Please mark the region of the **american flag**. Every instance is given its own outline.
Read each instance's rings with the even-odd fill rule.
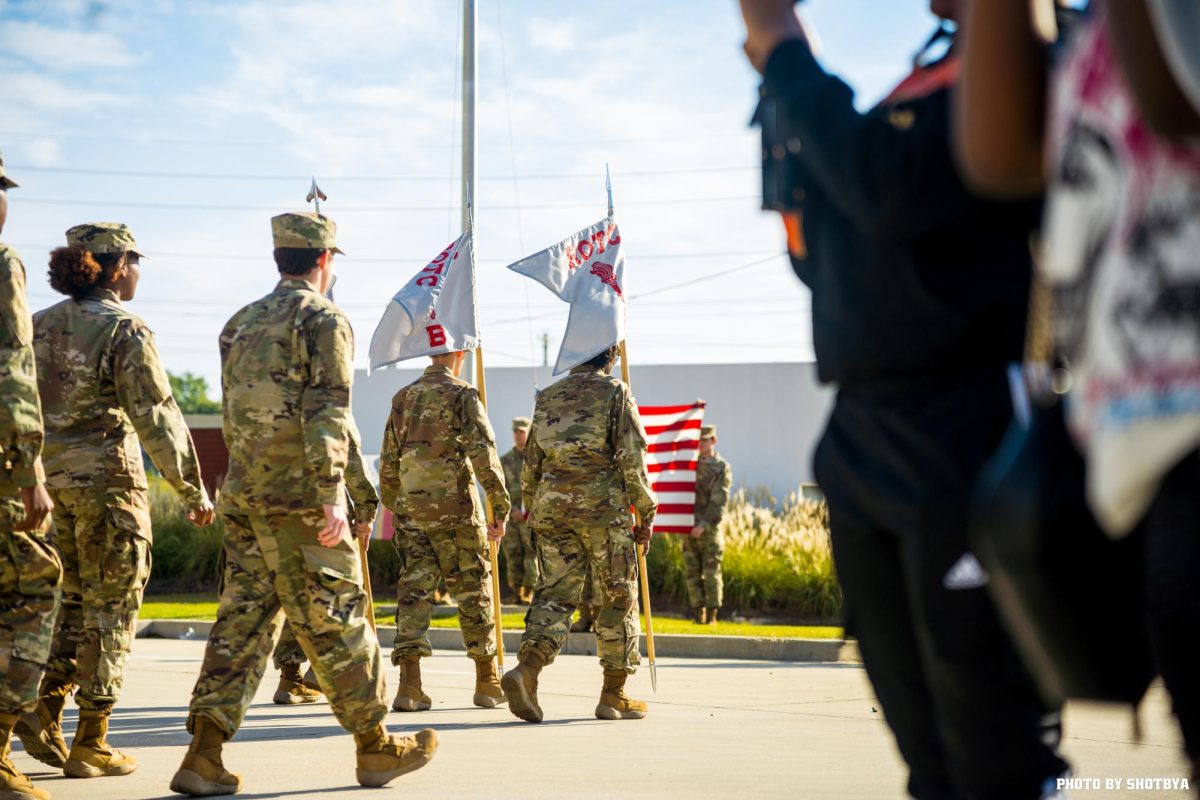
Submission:
[[[639,413],[648,437],[647,465],[659,505],[653,529],[655,533],[689,533],[694,526],[695,486],[699,443],[705,402],[697,401],[691,404],[672,406],[639,406]]]

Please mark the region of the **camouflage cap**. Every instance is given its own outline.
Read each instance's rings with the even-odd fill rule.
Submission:
[[[717,430],[715,425],[709,424],[711,425],[702,425],[701,430],[701,439],[710,438],[716,438],[717,434]]]
[[[519,431],[529,431],[531,428],[531,419],[527,417],[517,417],[512,420],[512,429],[514,432]]]
[[[4,189],[17,188],[19,185],[6,176],[4,166],[2,153],[0,153],[0,189]]]
[[[336,223],[331,219],[313,212],[290,212],[274,216],[271,221],[274,248],[327,249],[340,254],[345,254],[336,246]]]
[[[94,254],[108,254],[130,252],[144,258],[128,226],[121,223],[87,223],[75,226],[66,231],[67,246],[77,245]]]

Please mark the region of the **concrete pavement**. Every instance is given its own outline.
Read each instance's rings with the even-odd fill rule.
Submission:
[[[432,764],[381,789],[361,789],[354,783],[353,740],[335,723],[326,704],[282,708],[269,703],[277,676],[269,669],[239,736],[225,748],[227,767],[242,773],[248,798],[401,798],[679,797],[902,798],[904,770],[861,667],[854,665],[660,658],[658,694],[652,695],[645,667],[630,681],[633,695],[651,701],[651,716],[641,721],[603,722],[592,717],[601,679],[595,657],[563,656],[542,674],[541,697],[547,720],[541,725],[522,724],[504,709],[480,710],[470,705],[473,665],[462,655],[440,650],[423,664],[427,692],[435,699],[433,711],[417,715],[389,714],[389,729],[404,733],[427,725],[438,729],[442,746]],[[59,800],[140,800],[169,797],[168,783],[190,740],[184,729],[188,698],[200,665],[204,642],[140,639],[135,644],[122,701],[114,715],[112,740],[141,760],[141,769],[127,777],[87,780],[66,779],[16,749],[15,762]],[[1188,773],[1162,688],[1155,687],[1143,709],[1143,741],[1133,743],[1129,716],[1105,709],[1073,708],[1068,711],[1065,751],[1081,778],[1182,778]],[[1073,798],[1188,798],[1179,791],[1075,791]],[[73,707],[67,722],[68,741],[76,723]],[[388,686],[395,688],[395,669],[388,667]]]

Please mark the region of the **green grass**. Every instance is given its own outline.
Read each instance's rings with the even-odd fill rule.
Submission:
[[[738,492],[732,497],[722,527],[725,544],[723,567],[726,613],[747,616],[775,616],[808,621],[837,621],[841,614],[841,593],[835,576],[829,539],[827,509],[822,505],[793,495],[780,502],[764,491]],[[154,530],[153,571],[149,591],[156,593],[215,591],[223,530],[220,522],[201,530],[184,522],[182,503],[162,479],[152,479],[150,495]],[[655,537],[647,560],[649,581],[656,608],[683,610],[688,606],[681,536],[661,535]],[[400,561],[391,542],[375,541],[369,552],[371,580],[378,593],[394,592]]]
[[[683,618],[662,616],[654,618],[655,634],[683,634],[747,636],[770,638],[806,638],[829,639],[842,638],[842,628],[832,626],[761,625],[747,622],[720,622],[715,626],[701,626]],[[143,619],[185,619],[212,620],[216,619],[217,601],[212,595],[204,593],[153,595],[146,598],[139,616]],[[502,622],[504,630],[524,630],[524,613],[503,614]],[[376,624],[389,625],[394,623],[395,606],[376,606]],[[430,625],[435,628],[459,628],[457,615],[433,618]]]

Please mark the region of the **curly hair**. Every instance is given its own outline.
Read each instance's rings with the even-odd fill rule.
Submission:
[[[612,369],[618,359],[620,353],[620,349],[619,345],[613,345],[595,356],[584,363],[592,368],[608,372]]]
[[[65,247],[60,247],[52,251],[49,264],[49,281],[52,288],[78,301],[89,295],[97,286],[112,284],[123,261],[123,253],[93,254],[77,244]]]

